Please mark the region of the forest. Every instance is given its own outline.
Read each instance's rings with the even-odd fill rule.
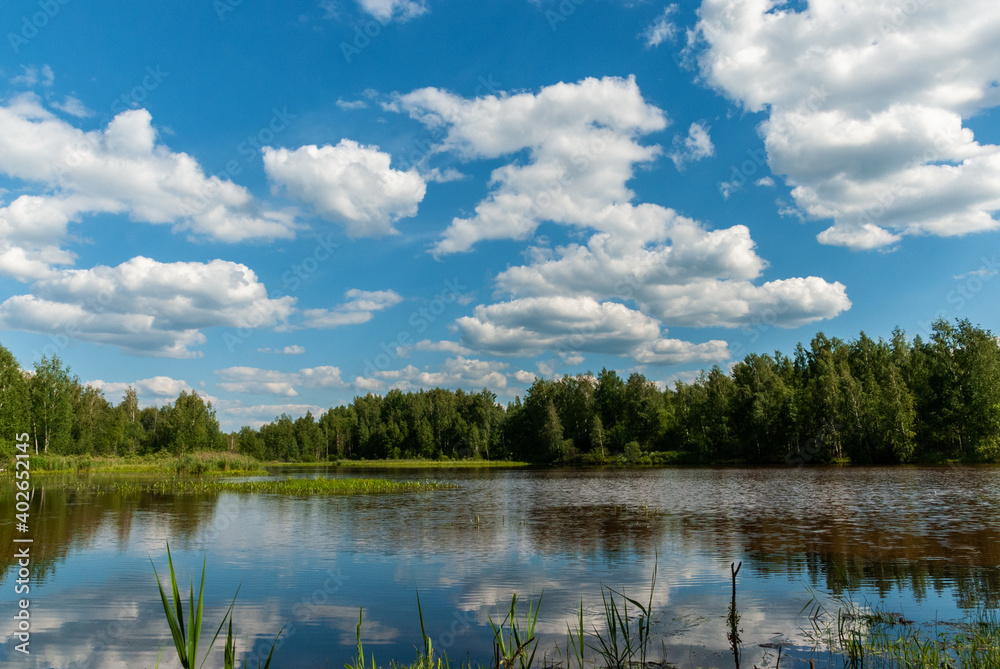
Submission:
[[[0,455],[11,456],[15,434],[28,433],[36,453],[112,456],[233,450],[262,460],[298,462],[397,458],[518,460],[541,464],[768,464],[997,462],[1000,458],[1000,345],[995,335],[964,320],[938,320],[926,340],[895,330],[889,342],[862,334],[850,342],[817,334],[806,348],[800,343],[791,354],[749,354],[727,372],[717,366],[693,379],[664,389],[638,372],[624,377],[610,370],[552,379],[536,379],[524,395],[503,406],[493,392],[435,389],[356,396],[351,404],[296,418],[283,415],[257,429],[248,426],[228,435],[221,431],[213,407],[194,392],[183,392],[170,404],[140,408],[136,392],[130,387],[119,405],[108,401],[101,390],[81,383],[58,357],[40,359],[31,370],[23,370],[9,351],[0,345]]]

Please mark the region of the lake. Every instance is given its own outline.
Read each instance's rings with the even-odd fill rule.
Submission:
[[[386,667],[392,658],[410,662],[420,641],[417,593],[435,650],[457,660],[491,660],[489,617],[500,622],[514,592],[524,607],[541,596],[538,658],[564,662],[567,624],[574,624],[582,602],[586,627],[601,626],[603,585],[647,602],[655,568],[651,657],[686,667],[734,667],[725,620],[731,595],[730,563],[743,562],[737,579],[743,667],[774,663],[777,645],[784,646],[781,667],[807,666],[809,656],[826,667],[827,654],[810,655],[803,609],[814,596],[836,611],[838,598],[887,606],[922,624],[957,618],[1000,599],[1000,467],[822,468],[681,468],[638,470],[502,469],[342,470],[309,468],[281,470],[277,476],[375,476],[453,482],[454,489],[380,496],[294,498],[272,495],[109,495],[74,491],[38,475],[32,511],[31,656],[16,653],[10,616],[0,627],[0,657],[26,667],[153,667],[161,645],[171,643],[149,559],[164,577],[169,540],[183,593],[207,556],[206,602],[202,644],[206,647],[238,587],[235,615],[240,656],[251,647],[260,652],[284,628],[274,664],[281,667],[342,667],[355,653],[359,607],[363,607],[362,637],[367,654]],[[0,495],[0,541],[13,547],[13,482],[8,478]],[[0,597],[4,611],[15,611],[13,550],[5,549]],[[180,666],[169,644],[161,667]],[[221,643],[207,666],[221,666]]]

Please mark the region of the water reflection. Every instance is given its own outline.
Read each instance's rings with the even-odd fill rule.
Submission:
[[[14,538],[32,537],[32,581],[43,584],[59,563],[65,561],[70,550],[94,546],[96,537],[100,534],[102,543],[108,543],[122,550],[128,549],[134,540],[133,524],[137,516],[152,516],[164,535],[172,540],[185,542],[201,532],[206,521],[210,519],[218,502],[218,495],[167,495],[152,493],[116,494],[96,494],[78,489],[75,481],[54,477],[50,479],[36,479],[29,515],[30,531],[26,534],[15,531],[13,485],[0,485],[0,511],[4,516],[0,524],[0,544],[11,546]],[[0,558],[0,587],[16,561],[10,551],[4,551]]]
[[[650,556],[662,540],[668,529],[669,516],[655,508],[618,506],[610,504],[577,506],[569,505],[539,507],[530,510],[527,525],[532,543],[536,550],[547,552],[569,551],[579,553],[601,553],[611,555],[629,552]]]
[[[917,618],[950,617],[961,609],[997,604],[1000,579],[1000,468],[912,468],[904,469],[681,469],[638,471],[381,471],[380,476],[445,479],[459,484],[456,490],[378,497],[310,497],[85,493],[39,477],[32,507],[33,628],[43,666],[152,666],[161,643],[169,640],[149,561],[165,566],[165,543],[169,539],[185,581],[196,575],[205,552],[209,557],[207,625],[216,624],[242,582],[236,616],[242,649],[264,649],[282,626],[281,666],[319,666],[346,661],[353,651],[359,607],[364,607],[363,639],[384,665],[392,657],[408,660],[420,638],[415,593],[419,590],[428,629],[438,650],[462,657],[489,658],[489,618],[496,620],[512,596],[544,598],[538,630],[551,661],[582,604],[587,629],[602,629],[602,587],[610,586],[646,601],[655,562],[659,571],[654,596],[656,651],[679,665],[732,666],[726,633],[730,562],[742,560],[739,598],[744,667],[760,663],[778,645],[802,644],[799,614],[812,586],[820,595],[879,598]],[[12,485],[0,487],[0,541],[9,547],[14,536]],[[11,550],[0,555],[0,589],[5,603],[13,599]],[[14,640],[7,636],[1,652],[12,658]],[[313,477],[315,469],[292,474]]]

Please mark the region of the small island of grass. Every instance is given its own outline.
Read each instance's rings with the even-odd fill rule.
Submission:
[[[188,478],[146,481],[112,481],[105,483],[94,483],[87,488],[99,492],[136,493],[149,492],[178,494],[193,493],[219,493],[223,492],[251,494],[266,493],[292,495],[362,495],[419,492],[456,488],[454,485],[425,481],[406,481],[372,478],[330,478],[239,481],[226,481],[215,479]]]
[[[343,459],[330,462],[302,463],[267,463],[268,467],[293,466],[331,466],[353,468],[455,468],[499,468],[522,467],[530,466],[530,463],[510,460],[454,459],[433,459],[406,458],[398,459],[351,460]]]

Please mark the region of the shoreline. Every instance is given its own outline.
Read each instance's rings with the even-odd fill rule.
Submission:
[[[165,474],[196,477],[263,476],[285,469],[425,469],[493,469],[516,468],[570,469],[581,471],[609,469],[641,470],[645,469],[692,468],[727,469],[735,468],[792,469],[807,467],[811,469],[834,469],[860,467],[895,468],[971,466],[1000,466],[996,463],[968,462],[957,460],[933,460],[901,464],[887,464],[853,463],[848,460],[802,464],[767,464],[735,461],[699,462],[686,458],[679,452],[664,452],[649,454],[633,460],[620,456],[600,462],[581,461],[556,465],[548,465],[512,460],[488,460],[466,459],[459,460],[401,459],[307,461],[303,462],[261,461],[248,456],[226,452],[204,451],[175,456],[157,454],[124,456],[56,455],[31,455],[33,475],[122,474]],[[0,468],[0,477],[13,476],[11,462]]]

